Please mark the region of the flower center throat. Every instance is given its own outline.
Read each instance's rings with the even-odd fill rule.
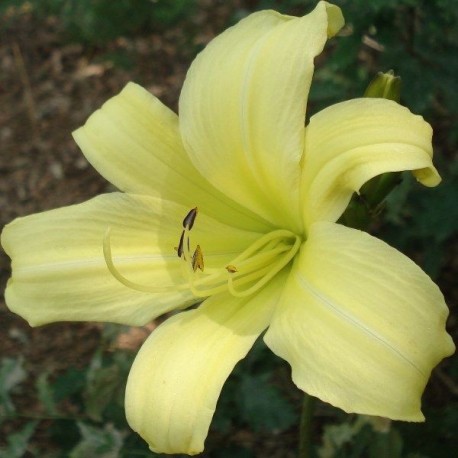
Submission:
[[[185,284],[162,287],[140,284],[130,280],[120,273],[114,264],[110,242],[111,227],[105,234],[103,244],[103,251],[106,264],[111,274],[124,285],[137,291],[154,293],[189,290],[197,297],[205,298],[226,291],[236,297],[245,297],[253,294],[262,288],[278,273],[293,260],[301,245],[302,238],[289,230],[281,229],[274,230],[261,236],[228,263],[219,267],[205,268],[204,252],[198,243],[193,250],[190,235],[197,217],[198,211],[197,207],[190,210],[183,220],[182,224],[183,228],[178,245],[175,249],[178,257],[181,258],[183,275],[186,280]]]
[[[193,294],[199,297],[207,297],[228,290],[234,297],[244,297],[253,294],[264,286],[294,258],[301,245],[301,238],[291,231],[280,229],[272,231],[263,235],[227,264],[221,268],[205,269],[204,264],[204,255],[199,244],[191,254],[190,234],[197,216],[198,211],[197,206],[187,214],[183,221],[183,229],[177,249],[177,253],[184,263],[184,271]]]

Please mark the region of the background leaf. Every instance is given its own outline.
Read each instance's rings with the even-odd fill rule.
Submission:
[[[19,384],[25,380],[27,374],[23,366],[24,360],[23,356],[15,359],[11,358],[6,358],[2,359],[0,367],[0,407],[3,412],[0,411],[0,413],[6,414],[10,414],[14,412],[15,408],[11,398],[11,393],[17,388]]]
[[[78,422],[78,426],[82,435],[82,439],[78,445],[71,451],[69,458],[86,458],[90,457],[105,458],[117,458],[122,447],[124,438],[124,434],[114,428],[112,424],[107,424],[102,428],[92,426],[82,422]]]
[[[23,426],[21,430],[8,436],[7,441],[7,448],[0,448],[0,456],[3,458],[23,458],[23,457],[27,450],[29,441],[34,432],[37,425],[37,421],[32,421],[27,423]]]

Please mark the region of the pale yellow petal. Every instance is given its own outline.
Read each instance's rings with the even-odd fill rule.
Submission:
[[[197,309],[179,314],[169,319],[154,331],[142,347],[134,362],[128,380],[126,392],[126,411],[129,425],[148,442],[152,450],[161,453],[184,453],[193,455],[201,452],[222,386],[237,362],[246,355],[258,336],[268,325],[272,312],[281,292],[285,277],[283,272],[257,295],[247,298],[235,298],[226,293],[209,298]]]
[[[323,50],[328,34],[336,33],[344,22],[339,8],[320,1],[311,13],[301,18],[281,15],[273,11],[262,11],[249,16],[213,40],[193,63],[188,73],[180,99],[180,127],[186,148],[195,166],[214,186],[241,204],[274,223],[293,230],[300,230],[299,201],[300,162],[304,147],[303,131],[308,94],[314,67],[313,59]]]
[[[120,93],[109,100],[98,110],[90,116],[85,125],[74,132],[74,138],[91,164],[108,180],[123,191],[154,196],[181,203],[190,209],[197,206],[205,213],[234,226],[253,230],[266,229],[268,226],[252,213],[238,205],[211,185],[200,175],[191,163],[183,147],[178,127],[178,116],[165,106],[155,97],[142,87],[130,82]]]
[[[178,245],[182,227],[182,220],[188,209],[177,204],[154,198],[114,193],[100,196],[82,204],[20,218],[5,227],[1,237],[2,246],[12,259],[12,276],[6,289],[6,301],[9,308],[29,321],[32,326],[57,321],[106,321],[137,325],[143,324],[169,310],[183,307],[197,301],[189,291],[177,291],[178,287],[188,282],[183,273],[183,265],[174,248]],[[199,213],[192,233],[205,249],[207,265],[226,263],[254,240],[258,235],[235,230]],[[136,291],[124,286],[109,273],[103,254],[103,241],[107,228],[111,228],[111,243],[114,264],[121,274],[133,282],[166,290],[154,294]]]
[[[304,217],[307,227],[316,221],[324,220],[334,222],[341,216],[354,192],[358,192],[362,185],[373,177],[388,172],[412,170],[420,182],[427,186],[435,186],[440,182],[440,178],[432,163],[432,128],[421,116],[414,115],[406,108],[392,101],[382,99],[362,98],[337,104],[323,110],[312,117],[305,133],[306,147],[303,164],[302,193]]]
[[[265,338],[266,343],[273,351],[291,364],[293,381],[304,391],[347,411],[410,421],[420,421],[424,418],[420,408],[421,396],[432,370],[440,360],[454,352],[453,342],[445,330],[445,321],[449,311],[438,288],[418,266],[398,251],[365,233],[332,223],[323,222],[312,225],[308,239],[290,275],[285,291]]]

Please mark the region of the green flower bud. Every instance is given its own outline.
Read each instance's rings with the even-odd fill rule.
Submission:
[[[393,71],[391,70],[386,73],[379,72],[375,78],[371,82],[368,86],[364,94],[364,97],[381,98],[392,100],[399,103],[400,99],[401,87],[401,79],[399,76],[395,76]]]

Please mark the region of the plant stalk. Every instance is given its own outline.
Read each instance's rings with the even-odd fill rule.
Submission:
[[[298,458],[312,458],[313,449],[312,446],[312,422],[316,398],[305,393],[304,394],[300,423],[299,438],[299,451]]]

